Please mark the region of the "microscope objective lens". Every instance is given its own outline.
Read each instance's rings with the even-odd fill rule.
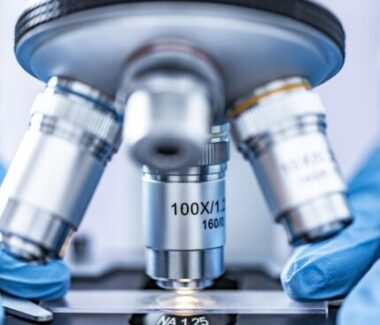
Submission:
[[[346,163],[342,157],[355,155],[336,146],[342,138],[353,146],[361,141],[348,141],[346,134],[328,131],[328,124],[350,128],[348,109],[341,113],[344,119],[333,112],[331,124],[321,97],[331,102],[342,89],[323,85],[338,74],[345,64],[346,51],[360,46],[346,47],[346,34],[339,19],[316,0],[209,0],[163,1],[143,0],[30,0],[16,23],[14,51],[17,61],[0,61],[0,71],[6,72],[0,82],[0,102],[5,120],[0,139],[9,137],[0,162],[9,162],[13,155],[12,140],[23,137],[10,165],[0,169],[0,236],[0,266],[11,274],[0,291],[5,310],[17,316],[27,314],[8,307],[18,296],[43,302],[34,306],[59,315],[66,324],[66,317],[93,317],[90,324],[111,324],[118,317],[131,324],[175,325],[252,324],[260,316],[309,315],[326,317],[329,305],[316,299],[330,297],[319,292],[305,303],[295,301],[308,293],[297,293],[294,287],[307,288],[310,277],[317,273],[318,283],[329,282],[328,274],[304,257],[287,264],[291,274],[281,271],[295,247],[326,241],[324,255],[337,241],[351,236],[349,225],[355,227],[351,196],[344,177],[351,162]],[[18,65],[45,87],[38,95],[19,78]],[[13,106],[24,105],[29,94],[34,101],[27,126]],[[363,111],[354,116],[365,126],[355,134],[359,137],[371,119]],[[334,292],[334,296],[345,296],[351,284],[346,281],[346,274],[339,274],[338,283],[345,283],[345,290]],[[7,1],[0,9],[10,14],[16,7],[16,1]],[[355,275],[356,262],[351,258],[347,272]],[[30,285],[34,292],[46,290],[47,294],[25,294]],[[31,275],[25,281],[18,275],[31,269]],[[309,274],[296,283],[291,282],[302,272]],[[361,245],[349,242],[353,246],[360,252]],[[371,267],[367,262],[356,268]],[[230,154],[230,141],[236,148]],[[16,18],[10,15],[4,24]],[[86,214],[92,216],[83,223]]]

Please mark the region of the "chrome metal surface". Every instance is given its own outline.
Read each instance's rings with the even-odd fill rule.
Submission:
[[[207,249],[224,246],[225,237],[225,183],[224,174],[221,174],[219,179],[215,181],[189,182],[182,180],[179,182],[159,182],[149,180],[149,175],[144,175],[144,192],[143,203],[144,201],[143,213],[148,219],[144,220],[144,227],[145,231],[146,245],[154,249],[175,250],[192,250]],[[214,219],[218,220],[218,228],[209,229],[204,224]]]
[[[180,41],[176,39],[158,39],[148,44],[137,49],[131,56],[127,58],[124,68],[123,75],[119,84],[117,95],[117,104],[119,105],[124,102],[135,90],[141,88],[141,80],[150,75],[165,77],[180,75],[190,78],[189,82],[194,81],[198,84],[192,84],[192,88],[201,88],[209,101],[211,117],[213,121],[213,125],[220,125],[225,122],[224,109],[225,104],[224,87],[220,68],[209,54],[188,41]],[[156,82],[154,90],[158,91],[166,88],[163,83]],[[175,87],[172,92],[181,92],[181,87],[177,88]],[[121,106],[120,113],[125,108]]]
[[[64,75],[84,82],[113,95],[117,92],[123,69],[127,58],[138,49],[156,40],[177,40],[195,45],[208,53],[221,68],[226,84],[226,97],[228,101],[233,101],[259,85],[270,80],[296,75],[305,76],[314,87],[329,79],[339,71],[344,61],[343,54],[334,41],[316,29],[296,20],[267,12],[245,8],[217,4],[182,2],[152,2],[132,3],[105,7],[76,13],[45,24],[26,34],[19,42],[16,51],[19,61],[24,68],[39,79],[47,81],[54,75]]]
[[[269,136],[276,136],[275,130],[281,130],[292,129],[292,125],[287,128],[285,123],[296,123],[292,119],[302,118],[303,120],[310,116],[315,117],[321,116],[322,120],[327,112],[318,94],[312,92],[304,88],[305,82],[302,78],[289,78],[282,82],[272,82],[267,86],[260,87],[258,91],[254,91],[250,96],[238,101],[236,106],[240,106],[245,102],[249,103],[250,98],[257,99],[255,104],[247,107],[247,109],[236,115],[232,121],[232,130],[235,142],[239,144],[249,141],[254,138],[260,138],[269,133],[274,133]],[[287,90],[276,92],[276,88],[272,89],[272,87],[277,86],[281,89],[287,85],[292,85],[294,84],[300,87],[293,90]],[[307,124],[319,124],[324,121],[315,121]],[[263,94],[268,94],[262,98]]]
[[[147,266],[146,270],[147,274],[155,278],[158,286],[165,289],[178,290],[197,290],[212,286],[215,279],[224,273],[223,243],[221,247],[213,249],[183,250],[159,250],[147,248],[146,252],[147,256]]]
[[[347,189],[331,148],[326,136],[326,125],[324,109],[317,95],[310,92],[306,87],[304,80],[300,78],[291,78],[283,80],[276,81],[255,91],[247,103],[255,103],[251,106],[242,104],[238,104],[242,108],[232,123],[234,138],[241,151],[252,164],[268,204],[276,220],[283,223],[288,233],[290,242],[295,245],[324,239],[334,235],[351,223],[353,216],[346,198]]]
[[[6,202],[6,206],[1,208],[3,212],[0,222],[0,226],[3,236],[2,242],[4,243],[6,249],[15,255],[20,256],[26,260],[43,260],[50,257],[62,257],[65,243],[70,236],[72,229],[72,225],[66,222],[61,218],[45,211],[36,208],[24,202],[18,202],[10,200]]]
[[[49,84],[45,92],[38,97],[32,110],[30,128],[26,133],[2,185],[0,192],[0,230],[4,236],[5,244],[12,253],[28,260],[44,260],[48,258],[62,256],[71,233],[77,229],[81,221],[104,170],[106,164],[120,145],[121,129],[121,117],[117,117],[115,110],[109,107],[110,101],[100,102],[104,97],[96,90],[75,81],[54,78]]]
[[[294,245],[303,244],[313,242],[317,242],[331,237],[345,228],[350,224],[352,220],[351,218],[352,214],[347,197],[344,193],[334,193],[330,195],[325,195],[305,203],[296,208],[289,211],[278,217],[278,221],[284,225],[286,230]]]
[[[35,261],[44,262],[48,257],[46,256],[54,257],[54,255],[50,254],[39,245],[33,243],[28,240],[25,240],[17,235],[8,234],[10,235],[3,234],[2,239],[4,243],[3,248],[11,255],[19,259],[26,261]]]
[[[192,53],[193,48],[183,45],[179,46],[175,43],[166,43],[154,46],[145,50],[141,49],[141,57],[128,61],[118,95],[118,103],[126,103],[126,114],[125,137],[131,153],[137,162],[163,171],[180,169],[194,165],[200,159],[204,145],[207,141],[211,126],[225,122],[223,88],[221,79],[216,69],[205,60]]]
[[[122,116],[117,114],[115,109],[111,106],[112,100],[98,91],[80,83],[75,81],[54,77],[49,83],[44,93],[38,96],[33,106],[31,113],[31,123],[30,128],[65,138],[71,142],[75,142],[88,149],[92,148],[91,142],[105,147],[109,146],[110,148],[103,150],[106,154],[100,159],[105,160],[109,160],[114,151],[118,150],[121,140],[121,128]],[[82,94],[76,93],[83,88],[84,93]],[[73,90],[64,87],[73,86]]]
[[[225,243],[225,174],[228,157],[228,127],[224,125],[211,128],[212,132],[207,143],[204,147],[203,155],[196,166],[188,169],[165,173],[145,167],[143,175],[143,207],[145,242],[147,248],[146,261],[148,275],[157,280],[159,286],[169,289],[201,289],[212,284],[214,279],[222,275],[224,271],[223,254],[223,247]]]
[[[201,290],[205,288],[211,287],[214,283],[214,280],[187,280],[189,279],[183,280],[169,280],[165,278],[166,279],[160,280],[161,279],[156,280],[158,287],[168,290],[176,290],[176,291],[185,293],[188,292]]]
[[[78,97],[82,98],[86,101],[86,105],[89,106],[92,104],[93,108],[98,109],[102,109],[116,116],[117,115],[115,106],[115,102],[114,98],[99,90],[95,88],[74,79],[64,78],[53,76],[48,82],[48,89],[54,92],[58,92],[68,97],[73,96],[73,99],[78,100]]]
[[[313,314],[328,315],[328,304],[324,302],[303,303],[292,301],[283,291],[225,291],[221,290],[197,292],[190,294],[179,294],[168,292],[143,290],[133,291],[88,291],[82,290],[80,291],[70,291],[63,300],[42,303],[44,307],[56,314],[147,314],[157,312],[161,313],[194,315],[201,314],[236,314],[281,315]]]

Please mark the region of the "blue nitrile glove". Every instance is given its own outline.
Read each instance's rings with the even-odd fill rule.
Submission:
[[[21,298],[37,300],[48,300],[60,298],[64,296],[68,289],[70,284],[70,272],[69,270],[62,261],[54,260],[45,265],[24,263],[7,254],[4,250],[0,250],[0,291]],[[3,314],[3,310],[0,313],[0,324],[2,324]]]
[[[44,265],[21,262],[4,251],[0,243],[0,292],[7,293],[20,298],[39,300],[45,300],[56,299],[64,296],[68,289],[70,284],[70,271],[62,261],[54,260]],[[1,298],[0,301],[0,324],[3,324],[4,312],[1,306]],[[4,169],[0,166],[0,183],[5,175]]]
[[[380,146],[378,146],[368,158],[364,166],[351,181],[349,188],[351,203],[356,217],[353,225],[334,238],[322,243],[310,245],[299,249],[288,263],[282,275],[282,283],[285,290],[293,299],[307,301],[332,299],[342,297],[349,294],[339,314],[338,319],[339,324],[375,324],[380,322],[380,263],[379,259],[380,255]]]

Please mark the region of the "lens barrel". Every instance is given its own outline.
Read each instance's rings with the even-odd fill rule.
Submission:
[[[156,280],[160,287],[168,289],[201,289],[211,286],[214,280],[223,274],[224,270],[223,250],[225,243],[225,216],[226,212],[225,201],[225,174],[229,157],[228,127],[224,125],[213,127],[207,143],[204,147],[202,159],[193,167],[182,170],[165,173],[144,167],[143,172],[143,179],[144,225],[146,248],[147,274]]]
[[[161,171],[173,171],[193,166],[201,159],[204,145],[207,143],[210,127],[224,122],[224,92],[222,80],[217,69],[205,54],[190,46],[173,42],[159,42],[141,49],[127,62],[125,69],[118,96],[118,102],[124,103],[126,115],[125,136],[129,151],[134,159],[139,163]]]
[[[13,254],[28,261],[43,261],[49,258],[62,256],[70,236],[78,227],[102,175],[107,163],[120,146],[122,129],[122,117],[115,112],[113,100],[95,89],[77,81],[54,77],[49,82],[45,91],[37,97],[31,113],[30,126],[24,137],[0,190],[0,229],[5,247]]]
[[[352,214],[347,198],[347,189],[326,135],[326,116],[325,109],[318,95],[309,90],[309,83],[302,78],[296,77],[275,81],[256,89],[250,97],[238,103],[231,113],[233,137],[240,150],[251,163],[256,174],[267,202],[277,222],[282,223],[286,228],[291,244],[296,245],[323,240],[336,234],[352,222]]]

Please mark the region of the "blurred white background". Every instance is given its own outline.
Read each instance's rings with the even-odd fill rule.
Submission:
[[[380,107],[378,92],[380,71],[379,66],[379,50],[380,40],[378,36],[380,4],[378,0],[325,0],[320,2],[332,9],[342,20],[347,33],[347,62],[341,74],[318,89],[329,111],[329,130],[331,141],[346,177],[351,175],[377,138]],[[91,205],[80,231],[91,236],[95,255],[100,259],[106,256],[123,260],[131,264],[141,264],[143,260],[143,245],[141,233],[140,196],[140,173],[126,158],[124,150],[123,149],[111,163]],[[239,221],[227,223],[228,235],[227,262],[246,263],[262,263],[269,260],[280,264],[285,260],[288,250],[282,229],[273,225],[249,166],[234,151],[228,178],[228,218]],[[43,85],[31,77],[19,67],[13,54],[13,28],[25,2],[0,0],[0,154],[5,165],[9,164],[28,125],[28,112],[37,93],[43,89]]]

